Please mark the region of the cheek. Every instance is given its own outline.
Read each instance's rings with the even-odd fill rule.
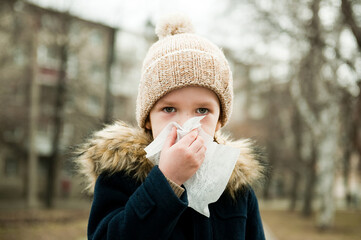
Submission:
[[[213,118],[207,116],[206,118],[205,118],[201,121],[202,127],[203,130],[208,134],[212,136],[214,136],[217,126],[218,121],[219,120],[214,117],[211,117]]]
[[[168,123],[168,122],[163,119],[159,118],[151,118],[151,127],[153,138],[155,139]]]

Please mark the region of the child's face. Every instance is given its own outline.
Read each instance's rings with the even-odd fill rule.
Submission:
[[[185,87],[180,89],[174,90],[169,93],[158,100],[151,110],[149,115],[149,119],[145,125],[146,129],[152,130],[153,138],[156,138],[166,125],[171,122],[176,122],[181,126],[189,119],[198,116],[206,116],[201,122],[203,130],[209,135],[214,136],[215,132],[222,126],[219,120],[220,114],[220,104],[217,95],[212,91],[206,88],[200,87]]]

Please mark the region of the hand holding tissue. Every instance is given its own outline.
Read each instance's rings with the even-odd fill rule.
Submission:
[[[213,137],[207,134],[201,127],[200,121],[204,118],[204,116],[191,118],[181,126],[175,122],[169,123],[160,133],[145,149],[147,154],[146,157],[155,164],[159,164],[160,153],[162,149],[167,137],[171,131],[174,125],[177,129],[177,142],[191,131],[194,129],[198,129],[199,135],[203,138],[205,142],[204,144],[207,148],[204,161],[202,165],[194,175],[183,184],[187,191],[189,206],[198,212],[208,217],[210,216],[208,205],[218,200],[226,187],[240,153],[240,149],[235,148],[213,142]]]

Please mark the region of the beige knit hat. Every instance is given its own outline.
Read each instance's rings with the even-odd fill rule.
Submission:
[[[142,75],[139,87],[136,108],[136,117],[138,124],[141,128],[145,128],[145,122],[154,104],[162,97],[173,90],[188,86],[196,86],[205,87],[215,92],[219,99],[221,104],[221,114],[220,119],[222,127],[226,124],[231,114],[233,98],[233,84],[232,75],[227,61],[222,51],[215,45],[209,41],[193,33],[193,28],[189,19],[180,15],[174,15],[166,18],[159,22],[156,27],[156,33],[160,39],[152,45],[147,54],[143,63]]]

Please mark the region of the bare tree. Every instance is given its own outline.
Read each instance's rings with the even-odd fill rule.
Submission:
[[[52,141],[52,152],[49,158],[48,178],[46,196],[46,204],[48,208],[54,207],[54,202],[56,194],[57,185],[57,181],[59,176],[60,162],[61,158],[60,153],[60,145],[61,135],[63,127],[64,117],[64,109],[66,93],[66,77],[68,58],[68,49],[69,43],[68,34],[69,26],[71,22],[71,19],[67,12],[60,16],[60,30],[57,34],[57,40],[60,58],[58,72],[58,76],[56,86],[54,109],[54,131]]]
[[[112,94],[110,89],[111,83],[111,72],[112,66],[114,62],[115,56],[114,50],[115,40],[115,30],[112,30],[110,34],[109,41],[109,45],[107,57],[106,70],[106,86],[105,99],[106,97],[105,104],[104,119],[104,123],[107,124],[111,123],[113,119],[113,99]]]
[[[345,125],[345,133],[344,137],[345,141],[344,162],[344,172],[345,184],[347,191],[347,199],[348,203],[351,201],[352,195],[349,189],[349,184],[348,177],[350,169],[350,159],[353,151],[354,152],[358,153],[358,159],[360,167],[361,165],[361,130],[360,132],[361,126],[360,124],[361,120],[361,79],[359,76],[358,81],[359,94],[354,101],[348,92],[344,92],[343,104],[344,103],[345,110],[351,117],[347,118],[343,118]],[[358,46],[359,51],[361,54],[361,28],[358,24],[356,20],[356,13],[353,8],[352,2],[347,0],[341,0],[341,9],[343,16],[344,21],[346,25],[350,28],[354,36]],[[353,63],[347,60],[343,60],[355,71],[356,71]],[[361,176],[361,167],[359,170],[359,176]],[[337,56],[341,58],[340,54],[338,52]],[[353,3],[356,5],[356,2]]]
[[[37,176],[38,160],[38,156],[36,142],[36,136],[38,127],[39,109],[39,87],[37,75],[38,68],[37,61],[38,34],[39,25],[39,21],[38,17],[34,17],[31,25],[33,31],[32,38],[31,65],[32,73],[31,77],[30,112],[29,137],[29,156],[28,165],[27,184],[27,203],[30,208],[35,207],[38,203],[37,196],[38,190],[37,183],[38,179]]]
[[[0,40],[1,51],[0,58],[0,107],[2,114],[0,116],[0,143],[5,150],[7,148],[9,156],[17,160],[17,168],[21,171],[20,166],[25,165],[23,175],[23,183],[22,194],[26,200],[28,206],[32,207],[37,205],[37,150],[35,144],[35,137],[39,112],[39,97],[38,99],[39,88],[37,78],[37,56],[39,20],[37,16],[30,16],[25,14],[23,1],[8,0],[0,2],[0,36]]]
[[[344,110],[343,97],[344,87],[338,83],[338,71],[340,63],[348,64],[355,72],[355,59],[349,59],[343,56],[339,45],[341,33],[345,27],[336,14],[333,18],[332,29],[319,17],[323,14],[320,9],[326,6],[338,10],[338,6],[327,0],[314,0],[306,3],[301,1],[289,1],[273,2],[266,4],[262,1],[248,1],[249,5],[253,7],[255,11],[254,19],[260,24],[255,26],[259,31],[262,39],[277,39],[279,35],[288,37],[292,43],[289,50],[292,54],[292,59],[289,63],[290,73],[286,80],[290,80],[290,91],[295,108],[294,117],[290,111],[287,116],[293,119],[293,126],[284,130],[284,136],[293,135],[293,152],[288,160],[282,161],[282,165],[287,167],[287,171],[291,172],[294,177],[290,189],[291,200],[290,208],[294,210],[298,196],[303,196],[303,215],[311,215],[313,199],[319,200],[320,206],[317,212],[317,225],[324,230],[332,225],[335,208],[333,192],[333,188],[335,179],[336,165],[343,158],[337,153],[346,148],[342,145],[340,129],[347,124],[340,116],[344,112],[346,119],[348,115]],[[360,29],[357,25],[350,1],[342,1],[342,12],[356,39],[360,38]],[[285,150],[275,145],[275,154],[271,154],[270,158],[282,159]],[[305,183],[304,194],[297,194],[300,182]],[[327,57],[326,51],[334,52],[336,57]],[[274,171],[279,171],[279,165],[273,163]],[[303,154],[300,148],[308,149],[307,154]],[[272,109],[272,101],[266,106]],[[348,136],[353,139],[359,139],[359,137]],[[298,129],[302,125],[302,132]],[[355,97],[349,96],[352,100]],[[304,170],[304,175],[300,169]],[[310,14],[303,15],[306,12]]]
[[[293,81],[292,92],[297,105],[303,118],[310,128],[317,147],[317,160],[316,164],[317,168],[318,184],[317,190],[320,207],[318,213],[317,223],[319,227],[323,229],[332,226],[335,208],[333,192],[337,156],[339,119],[339,107],[335,94],[334,89],[331,84],[324,80],[320,71],[324,62],[322,51],[324,44],[319,16],[320,0],[314,0],[310,6],[313,16],[311,20],[309,32],[309,51],[301,63],[299,74],[298,81]]]

